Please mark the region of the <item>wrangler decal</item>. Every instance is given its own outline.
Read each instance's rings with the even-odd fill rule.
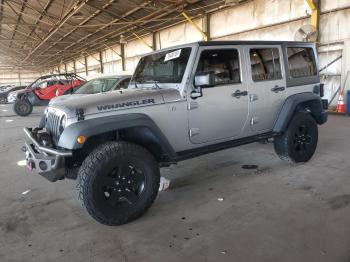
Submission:
[[[134,101],[119,103],[115,104],[103,105],[98,105],[97,108],[100,111],[115,109],[120,108],[134,106],[155,103],[154,99],[145,99],[138,101]]]

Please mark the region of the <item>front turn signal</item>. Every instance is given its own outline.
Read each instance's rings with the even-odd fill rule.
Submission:
[[[76,140],[78,144],[84,144],[86,140],[86,137],[82,135],[79,135]]]

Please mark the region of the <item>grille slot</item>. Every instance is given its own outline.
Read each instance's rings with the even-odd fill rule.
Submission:
[[[61,116],[53,113],[52,112],[48,112],[47,114],[46,123],[45,127],[48,132],[52,137],[54,143],[56,146],[60,137],[59,129],[60,121]]]

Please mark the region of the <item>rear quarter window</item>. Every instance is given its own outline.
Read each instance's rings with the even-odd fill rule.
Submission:
[[[250,60],[251,66],[252,78],[254,82],[264,81],[268,81],[282,79],[281,67],[280,60],[279,50],[276,48],[254,48],[250,50]]]
[[[287,56],[288,62],[289,74],[291,78],[299,78],[303,77],[316,76],[317,74],[317,69],[314,52],[313,48],[307,47],[287,47]]]

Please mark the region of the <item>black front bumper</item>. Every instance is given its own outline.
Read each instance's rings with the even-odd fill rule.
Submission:
[[[39,174],[47,179],[52,182],[63,179],[65,175],[65,158],[71,156],[73,152],[66,150],[58,150],[51,147],[42,146],[40,141],[38,141],[37,134],[38,130],[32,131],[34,130],[28,128],[24,128],[24,131],[29,139],[25,144],[25,150],[27,166],[31,170],[35,169]]]

